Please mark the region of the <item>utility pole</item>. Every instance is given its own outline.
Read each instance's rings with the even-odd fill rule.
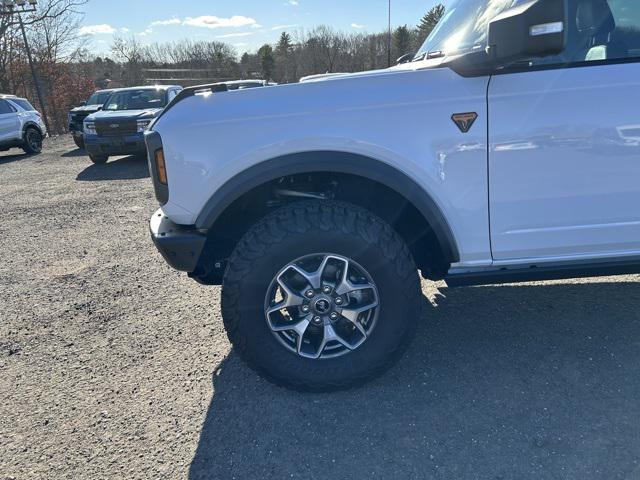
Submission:
[[[37,76],[23,21],[21,15],[23,13],[28,13],[36,11],[37,0],[4,0],[0,6],[0,15],[12,17],[13,15],[17,15],[23,39],[29,65],[34,85],[40,106],[43,119],[48,131],[50,131],[50,127],[40,83]]]
[[[391,67],[392,45],[392,36],[391,15],[391,0],[388,0],[388,67]]]
[[[37,95],[41,108],[44,122],[46,127],[49,132],[51,131],[41,88],[40,83],[37,76],[26,34],[23,21],[19,13],[18,14],[19,22],[22,33],[23,38],[28,61]]]

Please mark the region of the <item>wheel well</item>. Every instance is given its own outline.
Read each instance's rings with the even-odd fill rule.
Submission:
[[[448,270],[450,262],[430,223],[411,202],[394,190],[381,183],[358,175],[327,172],[312,172],[281,177],[253,188],[230,204],[216,220],[209,230],[207,243],[197,269],[191,276],[205,284],[220,284],[227,259],[243,235],[260,219],[272,211],[289,203],[306,199],[340,200],[363,207],[380,217],[392,226],[405,241],[418,267],[427,278],[441,279]]]
[[[24,135],[30,127],[36,129],[42,136],[42,130],[38,124],[31,122],[29,122],[24,124],[22,131]]]

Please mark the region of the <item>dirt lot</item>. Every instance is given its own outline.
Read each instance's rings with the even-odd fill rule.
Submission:
[[[268,385],[238,361],[226,339],[219,313],[219,288],[199,286],[166,266],[149,242],[146,221],[156,207],[144,160],[125,158],[94,167],[67,139],[49,140],[44,155],[28,158],[15,151],[0,155],[0,479],[18,479],[260,479],[264,478],[337,479],[640,479],[640,276],[580,281],[451,290],[442,285],[424,285],[424,313],[417,337],[406,357],[386,376],[360,390],[328,395],[303,395]]]

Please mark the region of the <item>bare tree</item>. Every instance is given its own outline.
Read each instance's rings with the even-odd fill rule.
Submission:
[[[0,66],[2,70],[0,77],[0,90],[26,96],[42,109],[53,114],[51,129],[53,133],[64,131],[66,127],[66,111],[69,96],[59,95],[63,90],[60,85],[70,86],[69,78],[79,80],[76,76],[69,73],[73,66],[69,62],[78,46],[78,33],[79,23],[82,16],[78,9],[88,0],[41,0],[36,11],[28,14],[21,14],[16,11],[11,15],[0,16]],[[35,85],[29,72],[24,40],[21,34],[20,21],[23,23],[31,49],[37,76]],[[36,85],[44,91],[43,105],[34,101]],[[81,92],[83,88],[77,87],[74,91]]]
[[[23,18],[23,22],[26,28],[41,24],[43,21],[61,16],[68,12],[79,13],[79,8],[87,3],[89,0],[44,0],[38,4],[38,9],[34,12]],[[0,38],[3,38],[8,31],[19,26],[19,19],[17,13],[13,15],[0,17]]]

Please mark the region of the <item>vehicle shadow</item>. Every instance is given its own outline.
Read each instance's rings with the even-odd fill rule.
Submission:
[[[17,161],[25,159],[30,157],[31,155],[25,153],[21,151],[18,154],[16,150],[11,150],[7,152],[0,152],[0,165],[7,164]]]
[[[84,149],[77,148],[75,149],[67,152],[61,155],[64,158],[72,158],[88,156],[88,155]]]
[[[190,479],[272,478],[347,479],[433,478],[438,479],[638,479],[640,452],[640,276],[637,282],[484,287],[441,290],[435,299],[425,301],[424,317],[415,342],[401,362],[383,377],[358,390],[328,394],[301,394],[273,386],[252,373],[232,351],[213,375],[214,395],[208,410],[190,472]]]
[[[109,160],[106,164],[92,164],[78,174],[76,181],[98,181],[121,180],[126,180],[147,178],[150,176],[146,159],[141,156],[129,156],[113,160]],[[87,159],[88,163],[91,160]]]

